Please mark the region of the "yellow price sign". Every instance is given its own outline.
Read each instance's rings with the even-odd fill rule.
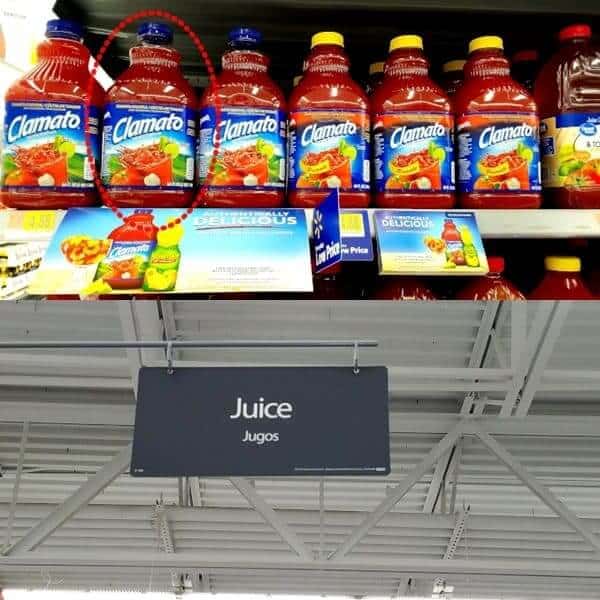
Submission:
[[[365,232],[363,218],[361,213],[343,212],[340,215],[340,226],[342,237],[365,237]]]
[[[21,229],[26,232],[53,232],[56,226],[56,212],[48,210],[46,211],[26,211],[22,213],[23,215]]]

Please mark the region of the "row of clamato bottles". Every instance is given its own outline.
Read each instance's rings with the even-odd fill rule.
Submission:
[[[369,97],[350,76],[342,34],[325,31],[314,35],[302,78],[287,101],[268,73],[269,60],[260,50],[261,34],[241,27],[230,34],[230,50],[224,54],[217,87],[208,89],[199,103],[182,73],[180,55],[171,45],[173,33],[166,24],[145,22],[139,30],[138,43],[130,52],[131,63],[105,95],[94,81],[90,101],[90,132],[96,160],[102,155],[100,175],[114,202],[121,206],[189,206],[197,179],[204,186],[206,206],[282,206],[286,200],[293,207],[310,207],[319,203],[331,189],[338,188],[342,207],[368,207],[373,186],[376,207],[450,208],[456,201],[466,208],[536,208],[542,204],[537,104],[527,90],[512,79],[500,37],[488,36],[471,41],[469,59],[464,67],[465,80],[451,99],[431,80],[421,37],[412,34],[393,38],[382,81]],[[9,88],[7,98],[1,198],[5,205],[24,208],[88,205],[96,203],[95,187],[85,148],[83,99],[87,96],[90,54],[81,42],[82,30],[74,23],[58,20],[48,23],[47,38],[39,47],[39,65]],[[542,98],[544,170],[559,202],[585,207],[600,203],[600,113],[593,113],[594,89],[600,89],[597,52],[588,46],[589,28],[576,25],[560,36],[567,45],[548,65],[536,83],[536,96]],[[585,65],[586,78],[575,78],[577,65]],[[217,160],[211,160],[218,144]],[[99,141],[102,126],[102,153]]]

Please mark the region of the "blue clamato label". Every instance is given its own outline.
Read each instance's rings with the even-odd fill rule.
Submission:
[[[529,113],[508,113],[506,114],[467,114],[460,116],[457,122],[459,187],[460,192],[491,191],[501,193],[537,192],[541,190],[541,175],[539,141],[539,121],[537,115]]]
[[[369,118],[366,112],[359,111],[317,110],[304,110],[290,113],[289,122],[289,139],[288,184],[289,189],[318,189],[337,188],[343,191],[368,191],[370,187],[370,141]]]
[[[200,184],[207,183],[210,187],[227,188],[281,188],[285,187],[286,151],[286,126],[285,115],[281,110],[240,107],[223,107],[219,112],[219,123],[216,122],[217,114],[214,107],[206,107],[201,110],[200,116],[198,154],[198,179]],[[218,143],[218,154],[213,164],[214,150]],[[210,181],[206,180],[212,166],[212,177]]]
[[[103,124],[102,178],[106,187],[149,187],[157,189],[172,189],[191,188],[194,182],[195,172],[196,126],[196,112],[189,107],[178,105],[157,105],[117,102],[106,105]]]
[[[455,188],[454,153],[454,121],[452,116],[446,113],[430,114],[403,112],[387,112],[376,116],[373,131],[375,188],[379,192],[423,192],[453,192]]]
[[[54,102],[20,101],[8,101],[6,105],[6,111],[3,134],[1,176],[1,185],[11,189],[42,187],[50,191],[54,190],[80,188],[92,189],[94,186],[92,170],[89,163],[85,138],[85,110],[83,104]],[[89,117],[89,128],[92,154],[97,161],[98,155],[98,109],[90,106]]]

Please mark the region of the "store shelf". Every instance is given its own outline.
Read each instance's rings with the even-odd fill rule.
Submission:
[[[593,238],[600,237],[600,210],[480,210],[475,212],[481,235],[486,239],[550,239]],[[47,230],[26,230],[22,228],[22,218],[14,217],[16,210],[0,211],[0,242],[50,241],[52,232]],[[368,209],[372,235],[374,235],[374,214],[377,209]],[[56,211],[55,225],[57,227],[67,211]],[[311,223],[313,210],[307,210],[307,223]],[[458,210],[454,212],[465,212]]]

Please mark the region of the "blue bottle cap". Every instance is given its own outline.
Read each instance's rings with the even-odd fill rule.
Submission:
[[[233,48],[256,48],[262,43],[262,34],[257,30],[249,28],[239,27],[230,31],[228,39],[229,46]]]
[[[173,31],[167,24],[154,22],[148,22],[141,25],[138,30],[138,40],[152,44],[161,45],[169,45],[173,40]]]
[[[54,38],[69,39],[79,41],[83,38],[83,29],[80,24],[69,20],[61,19],[54,19],[47,22],[46,31],[46,38]]]

